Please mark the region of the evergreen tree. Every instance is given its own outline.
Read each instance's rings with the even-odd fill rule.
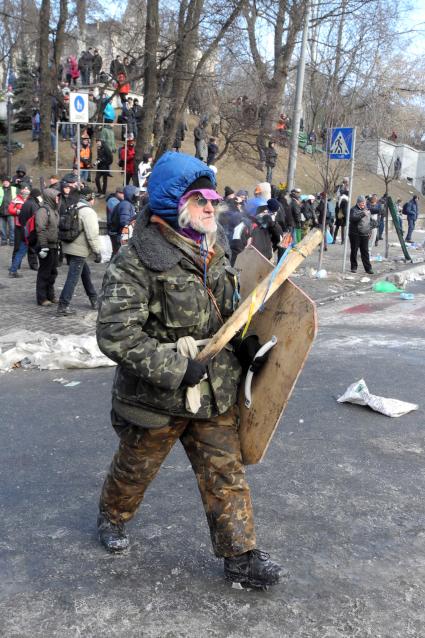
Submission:
[[[31,129],[31,122],[34,91],[34,82],[28,62],[28,58],[24,55],[18,62],[17,67],[17,76],[14,95],[14,100],[15,130]]]

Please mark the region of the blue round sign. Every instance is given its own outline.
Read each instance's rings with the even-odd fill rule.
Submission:
[[[84,100],[81,96],[77,96],[74,101],[74,106],[76,111],[80,113],[84,110],[84,105],[85,107]]]

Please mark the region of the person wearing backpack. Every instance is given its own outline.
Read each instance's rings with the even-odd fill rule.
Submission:
[[[12,256],[12,260],[8,276],[17,278],[21,276],[18,272],[21,266],[22,261],[26,254],[28,254],[28,261],[29,265],[32,270],[38,270],[38,260],[34,248],[29,246],[26,236],[26,227],[28,222],[35,214],[42,202],[41,191],[35,188],[28,192],[28,196],[23,202],[16,218],[15,235],[15,248]],[[25,195],[27,186],[21,190],[19,197]]]
[[[74,315],[76,311],[70,305],[76,287],[80,276],[86,293],[93,309],[97,309],[97,293],[92,282],[90,269],[87,263],[87,258],[93,254],[95,263],[101,263],[99,226],[96,212],[93,208],[95,194],[89,187],[85,187],[79,192],[80,198],[76,206],[76,210],[79,227],[79,234],[70,242],[63,241],[62,248],[67,260],[69,268],[66,280],[60,296],[57,311],[57,316],[67,316]],[[61,237],[61,231],[58,236]]]
[[[38,247],[39,267],[37,275],[36,292],[36,296],[38,305],[45,307],[57,302],[54,291],[54,287],[58,272],[57,270],[58,262],[58,232],[59,216],[58,212],[59,200],[59,195],[58,191],[52,188],[46,188],[43,193],[44,204],[35,212],[35,219]]]
[[[418,217],[418,195],[413,195],[412,199],[405,203],[402,210],[403,214],[407,215],[408,227],[408,231],[405,238],[405,241],[412,242],[412,234],[415,228],[415,224]]]

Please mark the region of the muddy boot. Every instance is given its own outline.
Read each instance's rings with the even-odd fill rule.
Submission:
[[[225,578],[235,583],[239,583],[244,587],[253,587],[263,589],[267,589],[269,585],[274,585],[279,582],[282,570],[278,564],[272,561],[267,553],[257,549],[253,549],[241,555],[224,559],[224,570]]]
[[[129,545],[129,538],[124,527],[124,523],[115,524],[108,519],[105,514],[100,513],[97,520],[98,537],[101,543],[106,549],[107,551],[115,553],[124,551]]]

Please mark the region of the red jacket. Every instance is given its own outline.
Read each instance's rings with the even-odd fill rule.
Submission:
[[[127,95],[130,91],[130,85],[131,84],[126,81],[126,77],[124,73],[119,73],[117,79],[117,85],[118,91],[120,95],[124,94]]]
[[[127,148],[122,147],[120,154],[120,158],[123,162],[126,158],[126,174],[134,175],[135,166],[135,148],[134,144],[130,145],[127,141]]]
[[[10,203],[8,209],[8,213],[9,215],[13,215],[15,218],[15,225],[17,226],[21,226],[18,216],[23,205],[25,201],[25,200],[22,196],[18,194]]]

